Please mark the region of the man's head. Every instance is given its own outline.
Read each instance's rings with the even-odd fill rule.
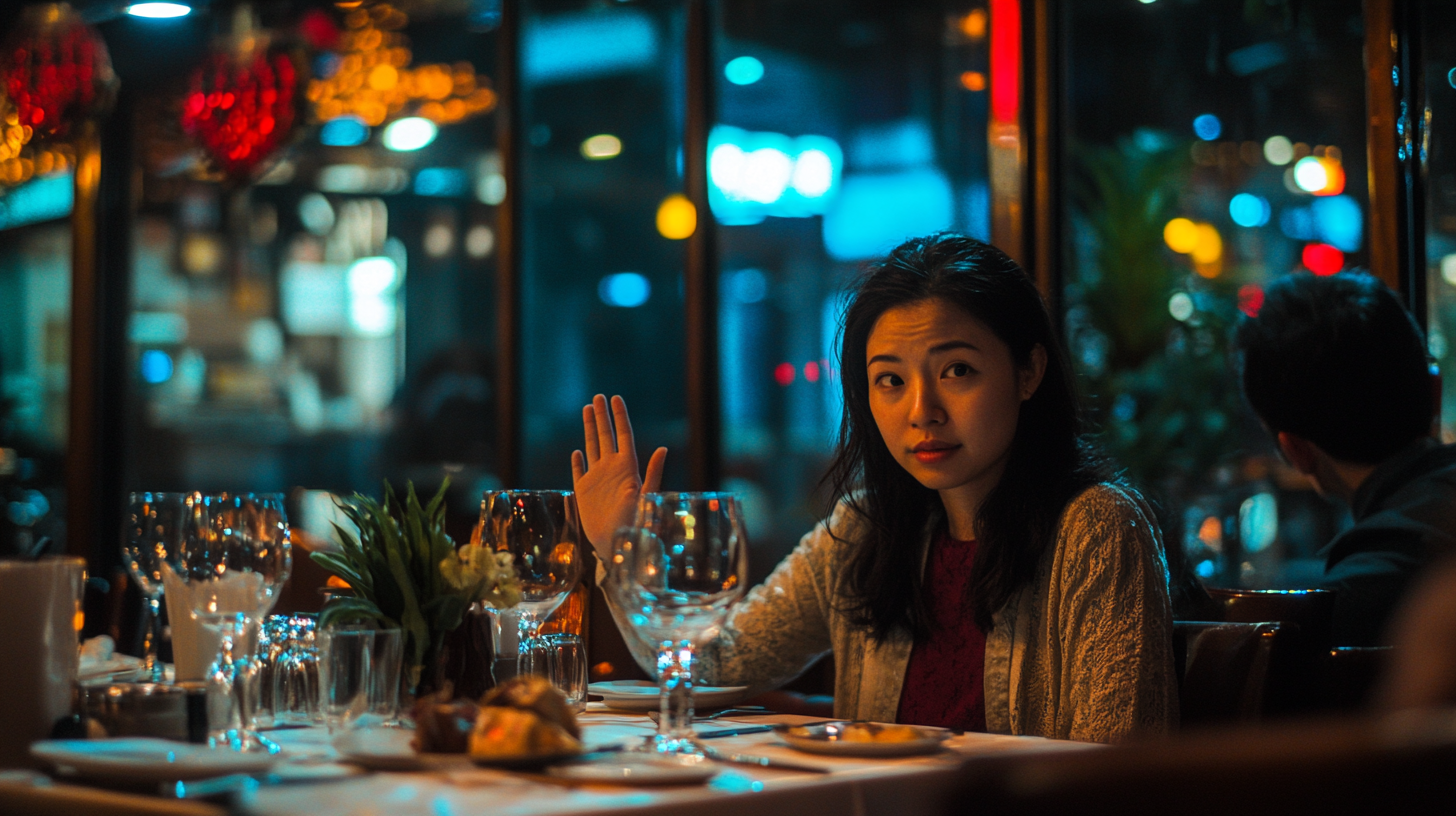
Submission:
[[[1434,397],[1429,374],[1429,363],[1422,333],[1391,291],[1371,275],[1350,273],[1324,277],[1296,273],[1269,284],[1257,317],[1241,319],[1235,339],[1244,396],[1271,432],[1292,434],[1312,443],[1333,459],[1360,465],[1375,465],[1429,431]]]

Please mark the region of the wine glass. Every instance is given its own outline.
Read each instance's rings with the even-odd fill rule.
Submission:
[[[210,683],[224,693],[209,703],[220,703],[218,710],[209,712],[210,744],[240,751],[279,751],[277,745],[259,736],[255,728],[254,685],[259,665],[254,656],[260,623],[274,604],[292,569],[290,536],[281,494],[223,494],[193,496],[193,511],[179,550],[166,565],[179,580],[175,588],[186,592],[192,616],[204,626],[221,634],[220,652],[208,672]]]
[[[163,566],[178,549],[190,511],[189,499],[193,494],[169,492],[137,492],[129,494],[129,506],[123,529],[122,551],[126,567],[148,603],[149,619],[144,647],[146,668],[152,683],[164,682],[164,668],[156,656],[161,633],[161,599],[163,592]]]
[[[743,594],[747,580],[747,542],[741,511],[732,493],[644,493],[639,503],[636,526],[618,531],[613,543],[610,586],[635,632],[658,648],[657,670],[660,692],[661,717],[652,748],[661,753],[702,754],[693,734],[692,665],[696,649],[717,634],[731,604]]]
[[[580,528],[574,494],[569,491],[506,490],[486,492],[482,502],[481,519],[481,543],[495,552],[511,552],[521,585],[521,601],[509,610],[495,610],[497,640],[508,640],[511,633],[502,631],[501,622],[518,615],[517,632],[520,643],[512,656],[501,655],[498,648],[494,680],[501,682],[515,673],[512,666],[501,665],[512,657],[517,665],[522,655],[538,645],[533,642],[541,625],[575,588],[581,577]]]

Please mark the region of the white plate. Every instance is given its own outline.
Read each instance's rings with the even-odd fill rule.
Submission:
[[[589,693],[602,696],[604,703],[610,708],[631,711],[650,711],[659,709],[659,686],[651,681],[629,680],[619,680],[591,683],[588,687]],[[745,698],[748,686],[723,687],[695,686],[693,690],[694,707],[700,709],[719,708],[733,704]]]
[[[603,759],[554,765],[546,769],[549,775],[579,782],[643,786],[703,784],[720,770],[706,757],[690,756],[663,756],[652,754],[620,753]]]
[[[778,725],[774,727],[775,733],[791,747],[805,752],[828,755],[871,757],[905,756],[936,753],[942,750],[942,743],[953,734],[949,729],[925,726],[903,726],[885,723],[851,722],[839,721],[798,726]],[[866,726],[876,728],[912,728],[918,735],[918,739],[892,742],[851,741],[844,738],[844,729],[851,726]]]
[[[31,747],[31,755],[60,768],[71,768],[83,775],[141,782],[158,782],[194,779],[231,774],[265,772],[278,760],[279,756],[257,753],[246,753],[154,738],[117,738],[94,740],[52,740],[36,742]]]
[[[370,770],[387,771],[409,771],[445,768],[452,766],[469,766],[470,762],[467,754],[425,753],[417,752],[411,745],[414,734],[411,730],[395,728],[378,728],[346,732],[334,738],[333,745],[344,760]]]

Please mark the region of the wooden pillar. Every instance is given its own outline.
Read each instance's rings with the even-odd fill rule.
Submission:
[[[694,490],[717,489],[721,475],[720,417],[717,321],[718,270],[716,224],[708,203],[707,143],[716,113],[714,86],[715,74],[713,8],[708,0],[688,0],[686,95],[683,159],[685,191],[696,212],[696,228],[688,239],[685,278],[687,399],[690,482]]]
[[[520,487],[522,426],[521,399],[521,309],[522,226],[525,197],[522,187],[520,52],[521,0],[502,0],[502,14],[497,40],[497,67],[495,81],[499,101],[496,112],[497,142],[506,189],[505,198],[497,208],[496,321],[496,470],[501,482],[508,488]]]

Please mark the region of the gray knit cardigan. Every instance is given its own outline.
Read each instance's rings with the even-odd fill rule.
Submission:
[[[987,725],[990,732],[1103,742],[1175,730],[1178,714],[1167,569],[1161,536],[1151,510],[1137,493],[1114,484],[1100,484],[1083,491],[1064,509],[1055,543],[1040,560],[1035,578],[996,614],[985,645],[984,682]],[[797,676],[827,651],[836,655],[835,716],[885,722],[894,721],[914,638],[903,630],[881,641],[847,618],[840,592],[858,519],[842,503],[826,524],[821,522],[730,614],[716,638],[699,650],[694,672],[696,683],[774,688]],[[651,674],[656,664],[655,648],[635,636],[615,602],[612,610],[639,664]],[[929,535],[917,543],[922,560],[928,550]]]

